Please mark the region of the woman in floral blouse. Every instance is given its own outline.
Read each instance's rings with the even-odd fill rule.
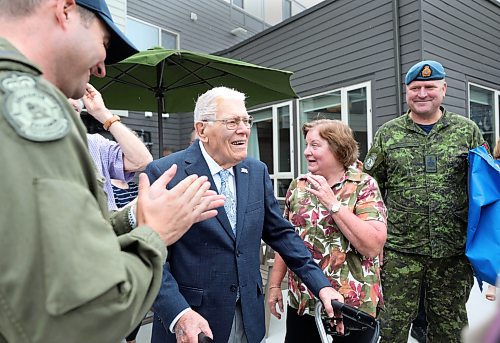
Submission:
[[[353,306],[375,316],[377,306],[381,299],[379,264],[378,256],[382,249],[386,239],[386,209],[376,181],[367,174],[363,173],[358,163],[358,146],[349,127],[340,121],[321,119],[304,124],[302,129],[306,143],[304,153],[307,163],[309,173],[293,181],[287,193],[285,203],[285,216],[289,219],[317,262],[331,282],[332,286],[342,294],[346,304]],[[286,342],[321,342],[314,320],[314,306],[317,300],[297,276],[289,271],[289,281]],[[282,293],[280,285],[287,271],[286,264],[277,254],[271,275],[268,301],[271,312],[278,318],[282,317],[276,308],[276,303],[283,313]],[[357,342],[354,330],[350,335],[342,338],[342,342]]]

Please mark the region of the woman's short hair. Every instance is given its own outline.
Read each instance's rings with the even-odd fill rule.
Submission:
[[[209,90],[203,94],[199,96],[196,103],[194,111],[194,122],[206,120],[214,120],[216,116],[218,100],[222,99],[226,100],[229,99],[234,99],[238,100],[245,101],[246,95],[234,89],[229,88],[225,87],[216,87]]]
[[[353,132],[349,126],[338,120],[320,119],[305,123],[302,127],[302,130],[304,138],[311,129],[317,129],[320,136],[328,142],[330,149],[334,155],[345,168],[347,168],[357,161],[359,154],[358,144],[354,138]]]

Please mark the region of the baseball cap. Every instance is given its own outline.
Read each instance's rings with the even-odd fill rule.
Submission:
[[[87,9],[96,14],[97,17],[103,21],[110,33],[110,39],[106,57],[105,64],[111,64],[116,63],[138,52],[134,45],[132,44],[120,30],[113,21],[109,8],[104,0],[76,0],[77,4]]]
[[[444,79],[446,75],[443,66],[438,62],[430,60],[426,60],[417,63],[410,68],[407,73],[405,79],[405,84],[408,85],[413,81],[422,81],[439,80]]]

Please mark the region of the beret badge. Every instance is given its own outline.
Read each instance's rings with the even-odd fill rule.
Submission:
[[[430,77],[432,75],[432,71],[429,65],[425,65],[422,70],[421,72],[421,76],[425,78]]]

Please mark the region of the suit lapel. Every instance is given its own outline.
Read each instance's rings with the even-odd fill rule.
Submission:
[[[192,146],[188,148],[185,161],[186,166],[185,167],[186,174],[189,175],[196,174],[200,176],[202,175],[206,175],[211,185],[210,189],[218,193],[219,193],[207,164],[203,156],[197,140]],[[216,217],[224,229],[232,240],[235,240],[235,238],[228,218],[224,207],[219,207],[221,208],[217,208],[218,214]]]
[[[249,187],[249,174],[250,170],[245,162],[242,162],[234,167],[234,172],[236,184],[237,202],[237,214],[236,237],[237,242],[240,238],[242,233],[245,214],[245,210],[247,207]]]

